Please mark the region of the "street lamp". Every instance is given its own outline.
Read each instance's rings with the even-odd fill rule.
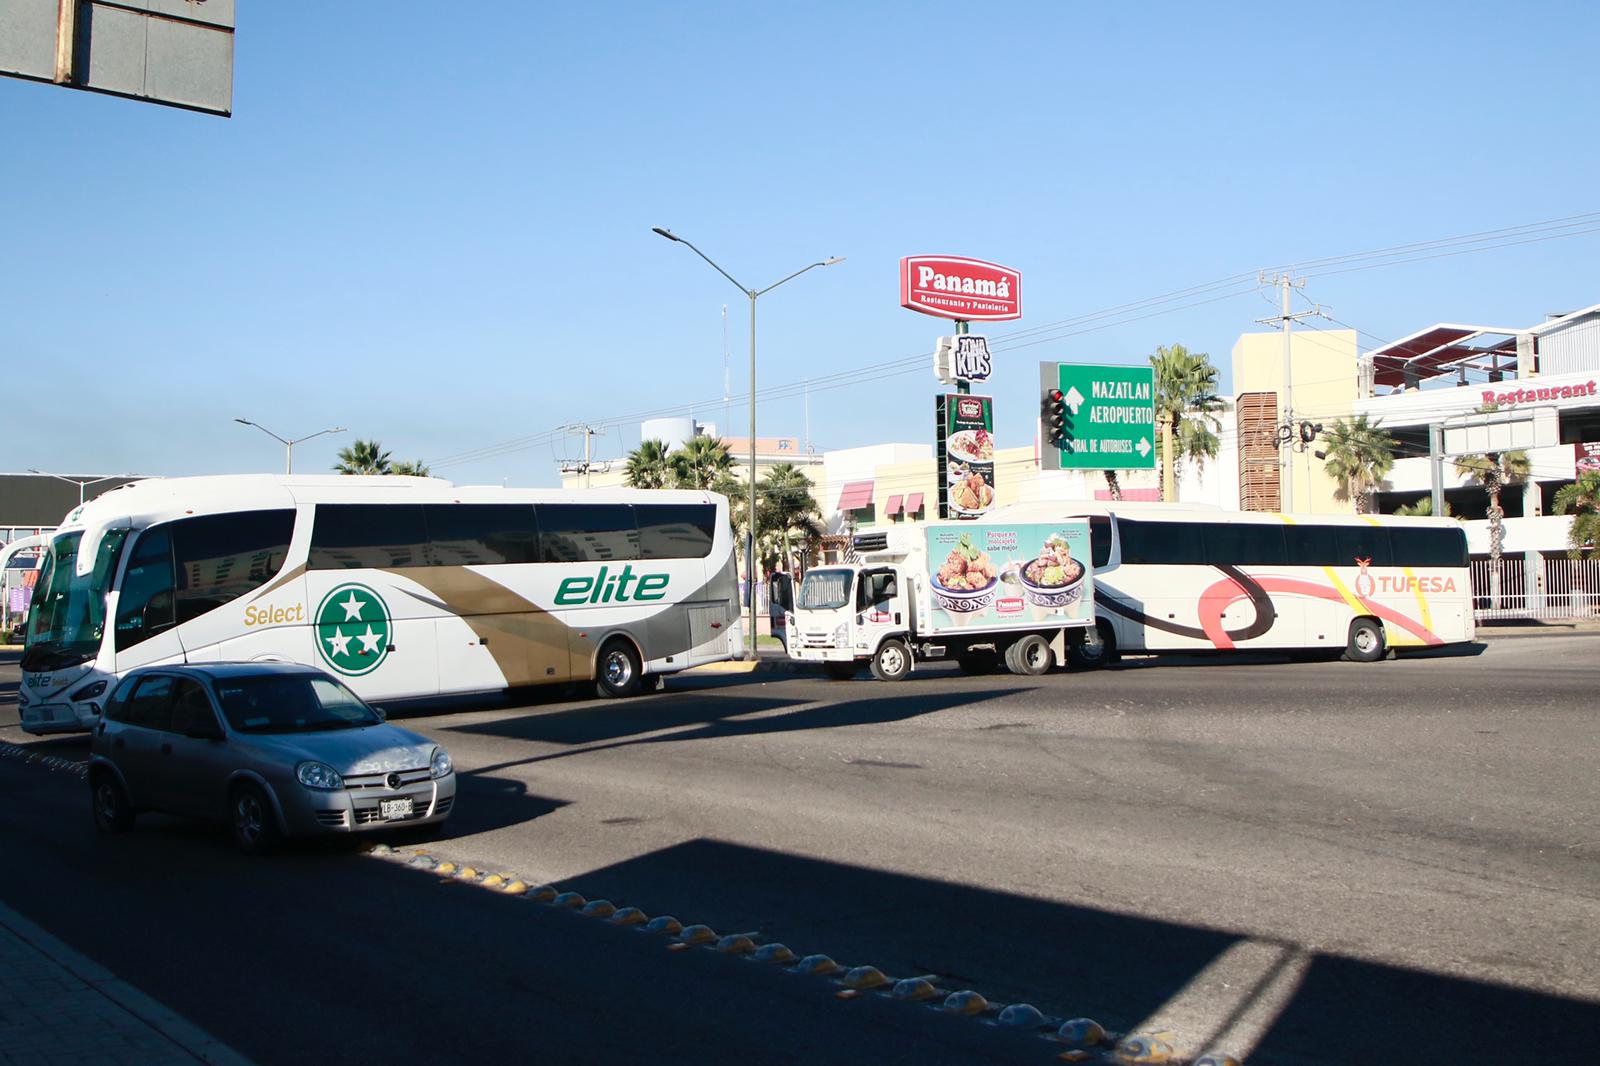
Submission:
[[[759,297],[814,268],[835,265],[846,257],[837,256],[813,263],[759,290],[745,287],[708,256],[687,240],[661,227],[651,227],[653,232],[671,241],[684,244],[748,297],[750,304],[750,322],[749,477],[748,524],[746,552],[747,586],[746,600],[750,611],[750,625],[748,637],[748,652],[751,659],[756,657],[757,627],[754,605],[756,568],[754,554],[757,503],[756,480],[756,302]]]
[[[62,480],[79,486],[79,505],[84,503],[86,486],[110,480],[115,480],[121,478],[129,478],[136,475],[110,475],[89,479],[77,479],[32,468],[27,472]]]
[[[322,435],[344,432],[344,427],[335,427],[322,430],[304,437],[288,440],[276,434],[262,426],[249,420],[235,417],[234,421],[243,425],[252,426],[263,431],[286,446],[286,474],[292,474],[292,450],[294,445]]]

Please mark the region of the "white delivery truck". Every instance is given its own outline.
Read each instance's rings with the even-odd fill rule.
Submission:
[[[953,659],[971,673],[989,672],[1003,662],[1012,672],[1035,676],[1066,660],[1069,646],[1096,639],[1093,585],[1088,521],[1079,518],[1050,522],[968,522],[904,526],[857,535],[852,542],[855,563],[818,566],[807,572],[798,590],[783,590],[790,658],[821,663],[832,677],[849,678],[864,661],[879,680],[901,680],[923,659]]]

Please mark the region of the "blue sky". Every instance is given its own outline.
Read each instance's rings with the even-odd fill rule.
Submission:
[[[987,329],[991,339],[1262,268],[1600,210],[1592,51],[1600,21],[1592,4],[1240,5],[654,4],[478,6],[240,1],[233,118],[225,119],[0,78],[0,180],[7,191],[0,287],[0,363],[6,367],[7,468],[176,474],[278,469],[282,450],[235,415],[296,437],[338,423],[352,432],[298,448],[298,469],[327,469],[340,442],[376,436],[398,456],[436,461],[512,440],[533,443],[435,470],[462,483],[554,484],[554,458],[578,445],[539,439],[559,423],[674,409],[721,422],[724,303],[737,393],[746,389],[747,301],[688,250],[650,234],[660,224],[689,238],[747,285],[761,287],[818,258],[847,256],[761,299],[759,326],[761,388],[815,378],[809,433],[817,449],[929,438],[935,382],[928,367],[826,389],[833,374],[929,352],[948,323],[898,308],[897,258],[939,252],[993,259],[1023,270],[1027,317]],[[1443,319],[1518,324],[1600,300],[1600,233],[1313,279],[1305,292],[1343,321],[1390,339]],[[1176,340],[1226,366],[1235,337],[1272,309],[1259,293],[1242,295],[1069,337],[1064,327],[997,359],[995,419],[1002,447],[1032,440],[1038,360],[1132,362]],[[802,435],[803,400],[785,395],[760,404],[762,435]],[[637,442],[637,418],[626,418],[596,444],[613,456]]]

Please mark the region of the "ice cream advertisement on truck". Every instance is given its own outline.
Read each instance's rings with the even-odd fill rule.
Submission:
[[[998,525],[987,523],[928,526],[926,537],[932,628],[969,627],[977,629],[1050,627],[1093,619],[1093,603],[1088,524],[1080,520],[1041,524]]]

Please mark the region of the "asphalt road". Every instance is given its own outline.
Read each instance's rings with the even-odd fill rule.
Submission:
[[[932,669],[903,684],[731,676],[673,680],[666,692],[626,703],[559,702],[408,717],[404,723],[448,745],[462,774],[460,806],[433,853],[789,947],[1038,1008],[1056,1018],[1088,1015],[1117,1030],[1163,1031],[1182,1054],[1221,1044],[1257,1063],[1595,1061],[1600,1050],[1600,633],[1497,639],[1482,655],[1372,664],[1202,662],[1027,679]],[[286,1062],[338,1048],[401,1060],[516,1055],[552,1062],[1039,1062],[1060,1050],[1032,1036],[872,995],[841,1002],[832,983],[705,951],[668,952],[660,939],[466,886],[342,847],[299,848],[266,861],[237,858],[213,829],[148,817],[126,838],[96,839],[75,776],[0,758],[0,898],[260,1063]],[[28,739],[15,729],[15,667],[0,661],[0,740],[79,758],[83,742]]]

